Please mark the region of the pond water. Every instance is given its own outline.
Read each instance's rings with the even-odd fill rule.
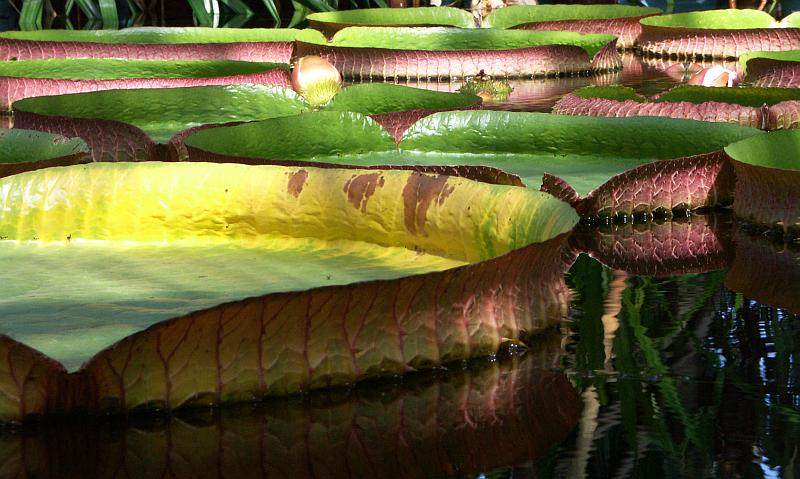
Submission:
[[[349,477],[483,477],[490,478],[673,477],[800,477],[800,246],[774,241],[735,223],[726,212],[671,221],[582,227],[571,235],[567,247],[575,261],[564,275],[572,293],[569,315],[561,330],[538,338],[529,348],[400,379],[362,384],[350,390],[337,390],[222,409],[185,411],[172,415],[135,415],[127,420],[87,418],[61,419],[0,432],[0,477]],[[510,100],[487,105],[502,110],[547,111],[561,95],[587,84],[624,84],[651,95],[674,84],[658,62],[626,55],[624,71],[615,74],[515,82]],[[421,88],[457,90],[458,84],[417,83]]]

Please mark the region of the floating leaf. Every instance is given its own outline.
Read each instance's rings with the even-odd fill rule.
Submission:
[[[585,87],[566,95],[555,104],[553,113],[571,115],[624,117],[657,116],[715,122],[732,123],[769,130],[796,128],[800,125],[800,89],[788,89],[748,87],[730,88],[724,87],[718,88],[680,85],[653,98],[641,97],[632,88],[620,86]]]
[[[800,131],[781,131],[733,143],[725,148],[725,152],[732,158],[736,176],[735,200],[733,208],[736,216],[750,222],[776,228],[786,233],[793,234],[800,232],[800,191],[797,187],[800,181]]]
[[[94,59],[52,59],[48,60],[26,60],[0,63],[0,112],[9,112],[13,102],[31,97],[119,89],[146,88],[170,88],[209,85],[224,85],[248,83],[289,87],[289,79],[286,68],[275,64],[232,61],[209,61],[201,60],[177,61]]]
[[[543,245],[538,244],[572,229],[578,218],[569,206],[545,194],[522,188],[490,185],[457,178],[396,171],[355,171],[183,163],[99,163],[83,166],[40,170],[0,180],[0,236],[12,241],[0,242],[5,274],[0,301],[7,318],[5,333],[54,357],[72,369],[104,346],[158,321],[180,315],[127,338],[99,354],[76,375],[52,382],[72,393],[51,391],[46,410],[114,409],[230,402],[348,383],[493,353],[505,340],[521,340],[549,327],[564,316],[567,294],[562,275],[571,262],[563,235]],[[36,413],[28,403],[11,401],[1,412],[4,419],[19,417],[21,409]],[[198,309],[256,294],[265,295],[192,313]],[[14,390],[14,382],[3,381],[0,387]],[[207,340],[217,345],[205,352]],[[1,365],[13,371],[17,363]],[[56,263],[61,274],[51,274]]]
[[[18,59],[77,58],[120,58],[146,60],[231,60],[288,63],[292,54],[293,42],[299,31],[290,29],[249,29],[186,27],[137,27],[118,30],[63,30],[9,31],[0,33],[0,60]]]
[[[568,32],[542,32],[514,30],[441,28],[422,28],[350,27],[339,31],[330,43],[318,32],[311,30],[301,32],[297,39],[297,56],[318,55],[333,63],[344,77],[357,79],[378,78],[462,78],[479,74],[481,70],[494,77],[516,77],[549,76],[566,73],[599,72],[618,69],[623,65],[615,47],[615,37],[608,35],[584,35]]]
[[[494,167],[519,176],[530,187],[539,187],[545,174],[545,186],[554,194],[553,182],[558,176],[573,193],[573,197],[558,196],[573,203],[584,215],[611,215],[677,208],[692,208],[728,203],[732,190],[732,173],[720,153],[703,158],[682,158],[717,151],[732,142],[760,133],[754,129],[733,125],[655,118],[589,118],[542,114],[489,111],[459,111],[434,114],[414,123],[395,150],[372,122],[358,114],[323,112],[197,132],[186,139],[191,158],[200,161],[242,161],[256,163],[274,163],[280,160],[307,161],[317,166],[327,164],[366,167],[421,165],[461,165]],[[284,136],[302,130],[306,136],[305,143],[290,145],[264,139]],[[653,160],[682,159],[678,162]]]
[[[747,9],[730,9],[728,10],[713,10],[649,17],[641,20],[642,30],[639,40],[639,50],[649,54],[685,57],[737,58],[745,53],[753,51],[776,51],[800,49],[800,31],[793,16],[787,17],[781,25],[770,15],[762,11]]]
[[[511,28],[546,31],[569,31],[581,33],[611,34],[618,37],[617,46],[621,48],[632,48],[641,32],[640,19],[661,13],[661,9],[623,5],[512,5],[512,6],[495,10],[483,20],[482,26],[503,29]]]
[[[56,135],[35,131],[16,129],[0,129],[0,177],[10,176],[27,171],[54,166],[63,166],[81,163],[88,161],[88,148],[82,140],[75,138],[69,139]]]
[[[742,55],[739,60],[743,73],[747,75],[746,80],[755,86],[762,87],[789,87],[793,88],[800,87],[800,50],[778,52],[752,52]]]
[[[308,16],[310,28],[320,31],[329,38],[342,29],[353,26],[408,27],[412,26],[421,27],[453,27],[470,28],[475,27],[475,21],[470,13],[462,9],[447,7],[419,7],[415,8],[360,9],[340,11],[314,13]]]

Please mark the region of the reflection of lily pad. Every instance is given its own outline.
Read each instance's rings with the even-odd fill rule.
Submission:
[[[639,48],[645,53],[668,56],[734,58],[751,51],[779,51],[800,49],[800,15],[790,15],[779,24],[775,19],[765,12],[750,9],[713,10],[650,17],[640,20],[643,27],[639,42]]]
[[[351,382],[366,377],[390,374],[495,352],[504,338],[519,339],[548,327],[563,315],[563,258],[548,251],[520,249],[570,230],[578,220],[571,207],[545,194],[522,188],[489,185],[457,178],[396,171],[329,170],[186,163],[99,163],[77,167],[41,170],[0,180],[1,190],[20,193],[3,196],[0,234],[8,240],[0,244],[6,278],[0,300],[4,311],[15,311],[3,332],[46,352],[73,368],[96,352],[85,345],[105,345],[161,320],[254,294],[274,293],[243,303],[234,303],[158,325],[111,348],[87,366],[80,381],[92,381],[101,407],[176,406],[195,403],[226,402]],[[242,363],[219,362],[225,390],[212,399],[196,378],[213,378],[204,367],[218,353]],[[119,361],[130,357],[126,344],[139,351],[125,371],[124,392],[111,377]],[[182,363],[186,354],[202,353],[188,368],[175,362],[167,380],[159,354]],[[503,267],[526,265],[522,272],[489,280],[488,271],[501,271]],[[451,268],[497,257],[498,264],[470,266],[471,272]],[[217,313],[232,320],[229,332],[207,330],[221,325]],[[399,351],[389,329],[399,327],[405,338]],[[208,354],[194,342],[216,341],[216,352]],[[431,271],[442,272],[394,281],[378,281]],[[126,394],[122,403],[109,401],[119,393]],[[475,275],[487,274],[485,282],[473,283]],[[353,347],[360,351],[356,359],[347,359]],[[191,338],[175,331],[189,326]],[[262,364],[261,379],[252,366]],[[304,356],[315,365],[305,370]],[[3,409],[3,417],[20,413]],[[538,302],[526,296],[536,290]],[[552,287],[533,283],[555,281]],[[513,258],[501,255],[518,249]],[[165,353],[164,347],[185,351]]]
[[[599,33],[618,36],[617,46],[623,48],[633,47],[641,31],[640,19],[661,13],[661,9],[624,5],[514,5],[493,11],[483,22],[483,26],[506,29],[511,28],[546,31],[569,31],[583,33]]]
[[[63,166],[81,163],[88,160],[88,148],[82,140],[76,138],[68,139],[60,136],[42,132],[17,129],[0,129],[0,178],[32,170],[53,166]]]
[[[319,32],[309,30],[301,32],[297,39],[297,56],[319,55],[331,62],[345,77],[357,79],[384,78],[462,78],[479,74],[481,70],[494,77],[516,77],[549,76],[560,74],[615,70],[621,67],[621,58],[615,48],[615,37],[608,35],[580,34],[569,32],[541,32],[516,30],[439,28],[350,27],[338,32],[329,43]]]
[[[289,78],[286,69],[274,64],[233,61],[174,61],[94,59],[47,60],[30,60],[10,62],[0,62],[0,103],[0,111],[10,111],[12,102],[30,97],[116,89],[151,88],[167,88],[208,85],[223,85],[249,83],[289,87]]]
[[[233,60],[288,63],[291,57],[293,42],[299,31],[290,29],[245,29],[190,27],[178,28],[138,27],[119,30],[60,30],[10,31],[0,33],[0,60],[56,58],[114,58],[164,60],[204,59],[209,60]]]
[[[489,111],[440,112],[420,120],[408,130],[396,149],[392,140],[376,125],[359,114],[323,112],[197,132],[186,139],[191,158],[202,161],[243,161],[252,163],[289,162],[310,162],[316,165],[349,165],[357,167],[375,167],[419,165],[455,165],[490,166],[518,175],[528,186],[538,187],[547,172],[545,184],[549,191],[571,201],[583,214],[614,214],[656,209],[689,208],[728,202],[732,178],[718,155],[700,160],[689,159],[678,162],[652,162],[718,151],[729,143],[760,133],[755,129],[732,125],[657,118],[589,118],[542,114]],[[304,143],[291,145],[266,139],[284,137],[297,131],[304,131]],[[557,176],[568,183],[563,192],[552,189]],[[574,188],[573,196],[561,194]]]
[[[734,212],[737,216],[750,222],[776,228],[790,234],[800,233],[800,190],[797,186],[800,182],[800,131],[793,130],[769,133],[762,138],[755,137],[732,144],[725,148],[725,152],[732,158],[736,176]]]
[[[459,471],[471,475],[505,465],[525,462],[542,456],[572,432],[579,418],[581,400],[564,372],[550,368],[563,355],[561,334],[552,333],[534,341],[526,354],[472,361],[466,369],[462,365],[429,373],[419,373],[402,381],[364,385],[330,395],[326,392],[307,396],[269,399],[262,404],[234,406],[211,412],[206,409],[178,411],[167,421],[153,421],[151,415],[131,416],[123,427],[114,430],[118,440],[108,440],[108,418],[81,417],[80,421],[45,421],[23,434],[0,435],[0,448],[4,453],[4,472],[13,475],[46,468],[51,477],[69,477],[74,470],[90,470],[98,477],[112,477],[120,471],[137,478],[152,477],[152,471],[177,470],[240,478],[293,477],[296,471],[325,471],[325,477],[395,477],[400,473],[416,477],[446,477],[456,464]],[[290,443],[300,454],[276,454],[276,448]],[[506,448],[495,447],[499,437],[510,439]],[[45,440],[53,434],[69,437],[70,441]],[[80,444],[86,454],[75,455],[74,444]],[[448,430],[448,440],[442,440],[442,430]],[[413,441],[398,439],[412,437]]]
[[[408,27],[412,26],[421,27],[453,27],[470,28],[475,26],[475,21],[471,14],[462,9],[447,7],[422,7],[420,8],[391,8],[361,9],[313,13],[307,17],[310,28],[317,30],[330,37],[340,30],[352,26],[359,26]]]
[[[97,161],[172,159],[185,158],[182,139],[194,129],[227,123],[248,121],[299,114],[308,108],[303,99],[290,90],[260,85],[236,85],[189,88],[128,90],[88,93],[26,100],[15,103],[16,124],[21,127],[64,134],[78,134],[91,146],[93,158]],[[398,138],[415,121],[437,111],[476,107],[481,99],[474,95],[434,92],[395,85],[371,84],[348,87],[337,94],[326,109],[355,111],[370,115]]]
[[[653,98],[648,98],[638,95],[632,88],[620,86],[582,88],[564,96],[554,107],[553,112],[558,114],[575,115],[623,117],[656,116],[738,124],[768,130],[796,128],[800,125],[800,90],[791,88],[782,89],[749,87],[729,88],[718,88],[681,85]]]

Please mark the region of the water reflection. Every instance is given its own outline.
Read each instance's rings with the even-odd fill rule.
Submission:
[[[594,258],[583,254],[571,269],[569,281],[579,299],[573,303],[574,355],[569,358],[571,379],[586,400],[596,402],[595,408],[585,407],[579,431],[563,444],[555,462],[539,466],[540,477],[567,477],[573,472],[585,477],[796,477],[800,426],[797,360],[800,353],[800,317],[791,313],[800,281],[800,257],[794,249],[748,233],[724,217],[697,217],[669,225],[621,225],[583,239]],[[609,305],[619,304],[613,331],[608,326]],[[622,274],[628,275],[620,298],[618,281]],[[678,262],[663,259],[685,258],[689,264],[685,269]],[[777,306],[764,306],[757,299]],[[596,424],[591,428],[582,427],[589,422]]]
[[[404,381],[366,384],[353,390],[314,394],[306,397],[271,400],[257,406],[197,411],[172,417],[134,418],[128,423],[48,423],[20,434],[0,435],[0,472],[18,477],[139,477],[227,477],[236,478],[277,477],[297,478],[378,477],[445,477],[470,475],[501,466],[537,458],[566,437],[578,421],[581,405],[578,396],[564,373],[554,370],[562,354],[560,334],[550,334],[535,342],[529,353],[473,362],[468,369],[452,369],[413,376]]]

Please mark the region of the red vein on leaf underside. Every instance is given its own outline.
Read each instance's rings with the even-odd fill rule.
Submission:
[[[118,372],[112,361],[112,354],[106,354],[104,358],[108,367],[114,375],[118,378],[120,410],[124,411],[127,410],[126,402],[127,400],[127,393],[124,376],[130,363],[133,346],[132,344],[127,344],[127,350],[123,365],[122,370]]]
[[[162,362],[164,367],[165,385],[165,407],[170,409],[171,393],[172,386],[171,375],[169,369],[169,362],[174,354],[185,341],[190,331],[193,328],[195,321],[196,314],[191,314],[188,316],[189,324],[185,329],[182,336],[169,354],[165,358],[161,349],[161,338],[166,330],[160,330],[156,336],[156,348],[158,355]]]
[[[402,315],[405,321],[410,321],[411,313],[416,299],[420,291],[424,288],[425,284],[425,280],[423,279],[417,282],[416,282],[418,286],[415,290],[410,297],[405,310]],[[419,349],[417,352],[417,356],[421,355]],[[404,348],[404,340],[400,347]],[[405,362],[405,353],[403,352],[404,364]]]
[[[308,373],[309,386],[311,383],[315,368],[311,367],[309,355],[311,328],[313,318],[320,314],[324,308],[331,300],[334,296],[334,293],[327,292],[328,295],[322,302],[313,314],[307,315],[306,332],[306,340],[304,346],[304,352]],[[311,296],[309,293],[309,302],[308,311],[310,311],[310,307],[312,303]]]
[[[289,297],[284,297],[285,301],[279,306],[275,312],[269,319],[264,319],[270,302],[270,297],[265,297],[262,301],[262,312],[260,320],[260,328],[257,345],[257,363],[259,379],[259,389],[261,397],[266,395],[266,390],[265,369],[263,361],[263,350],[267,325],[276,319],[281,313],[290,301]]]
[[[346,325],[353,297],[353,292],[354,288],[345,288],[347,295],[345,306],[342,318],[341,327],[344,340],[347,345],[348,349],[353,365],[353,370],[356,377],[360,376],[361,372],[356,360],[356,354],[353,343],[349,337]]]
[[[373,291],[371,295],[371,299],[369,304],[360,322],[355,335],[353,338],[353,343],[356,344],[358,343],[358,339],[362,331],[372,309],[375,303],[378,291]],[[379,288],[376,286],[372,286],[377,290]],[[356,355],[359,352],[354,350]],[[359,370],[360,373],[360,367]]]
[[[9,372],[17,390],[19,406],[18,407],[20,415],[19,418],[24,418],[26,409],[24,402],[24,395],[15,371],[15,363],[12,358],[14,350],[19,346],[12,343],[11,347],[8,348],[6,352],[8,368]]]
[[[407,364],[405,359],[404,344],[404,336],[405,334],[400,321],[398,317],[397,310],[399,298],[400,293],[402,288],[398,286],[395,290],[394,301],[393,300],[392,310],[393,318],[397,332],[398,342],[401,358],[403,370],[407,369]]]

